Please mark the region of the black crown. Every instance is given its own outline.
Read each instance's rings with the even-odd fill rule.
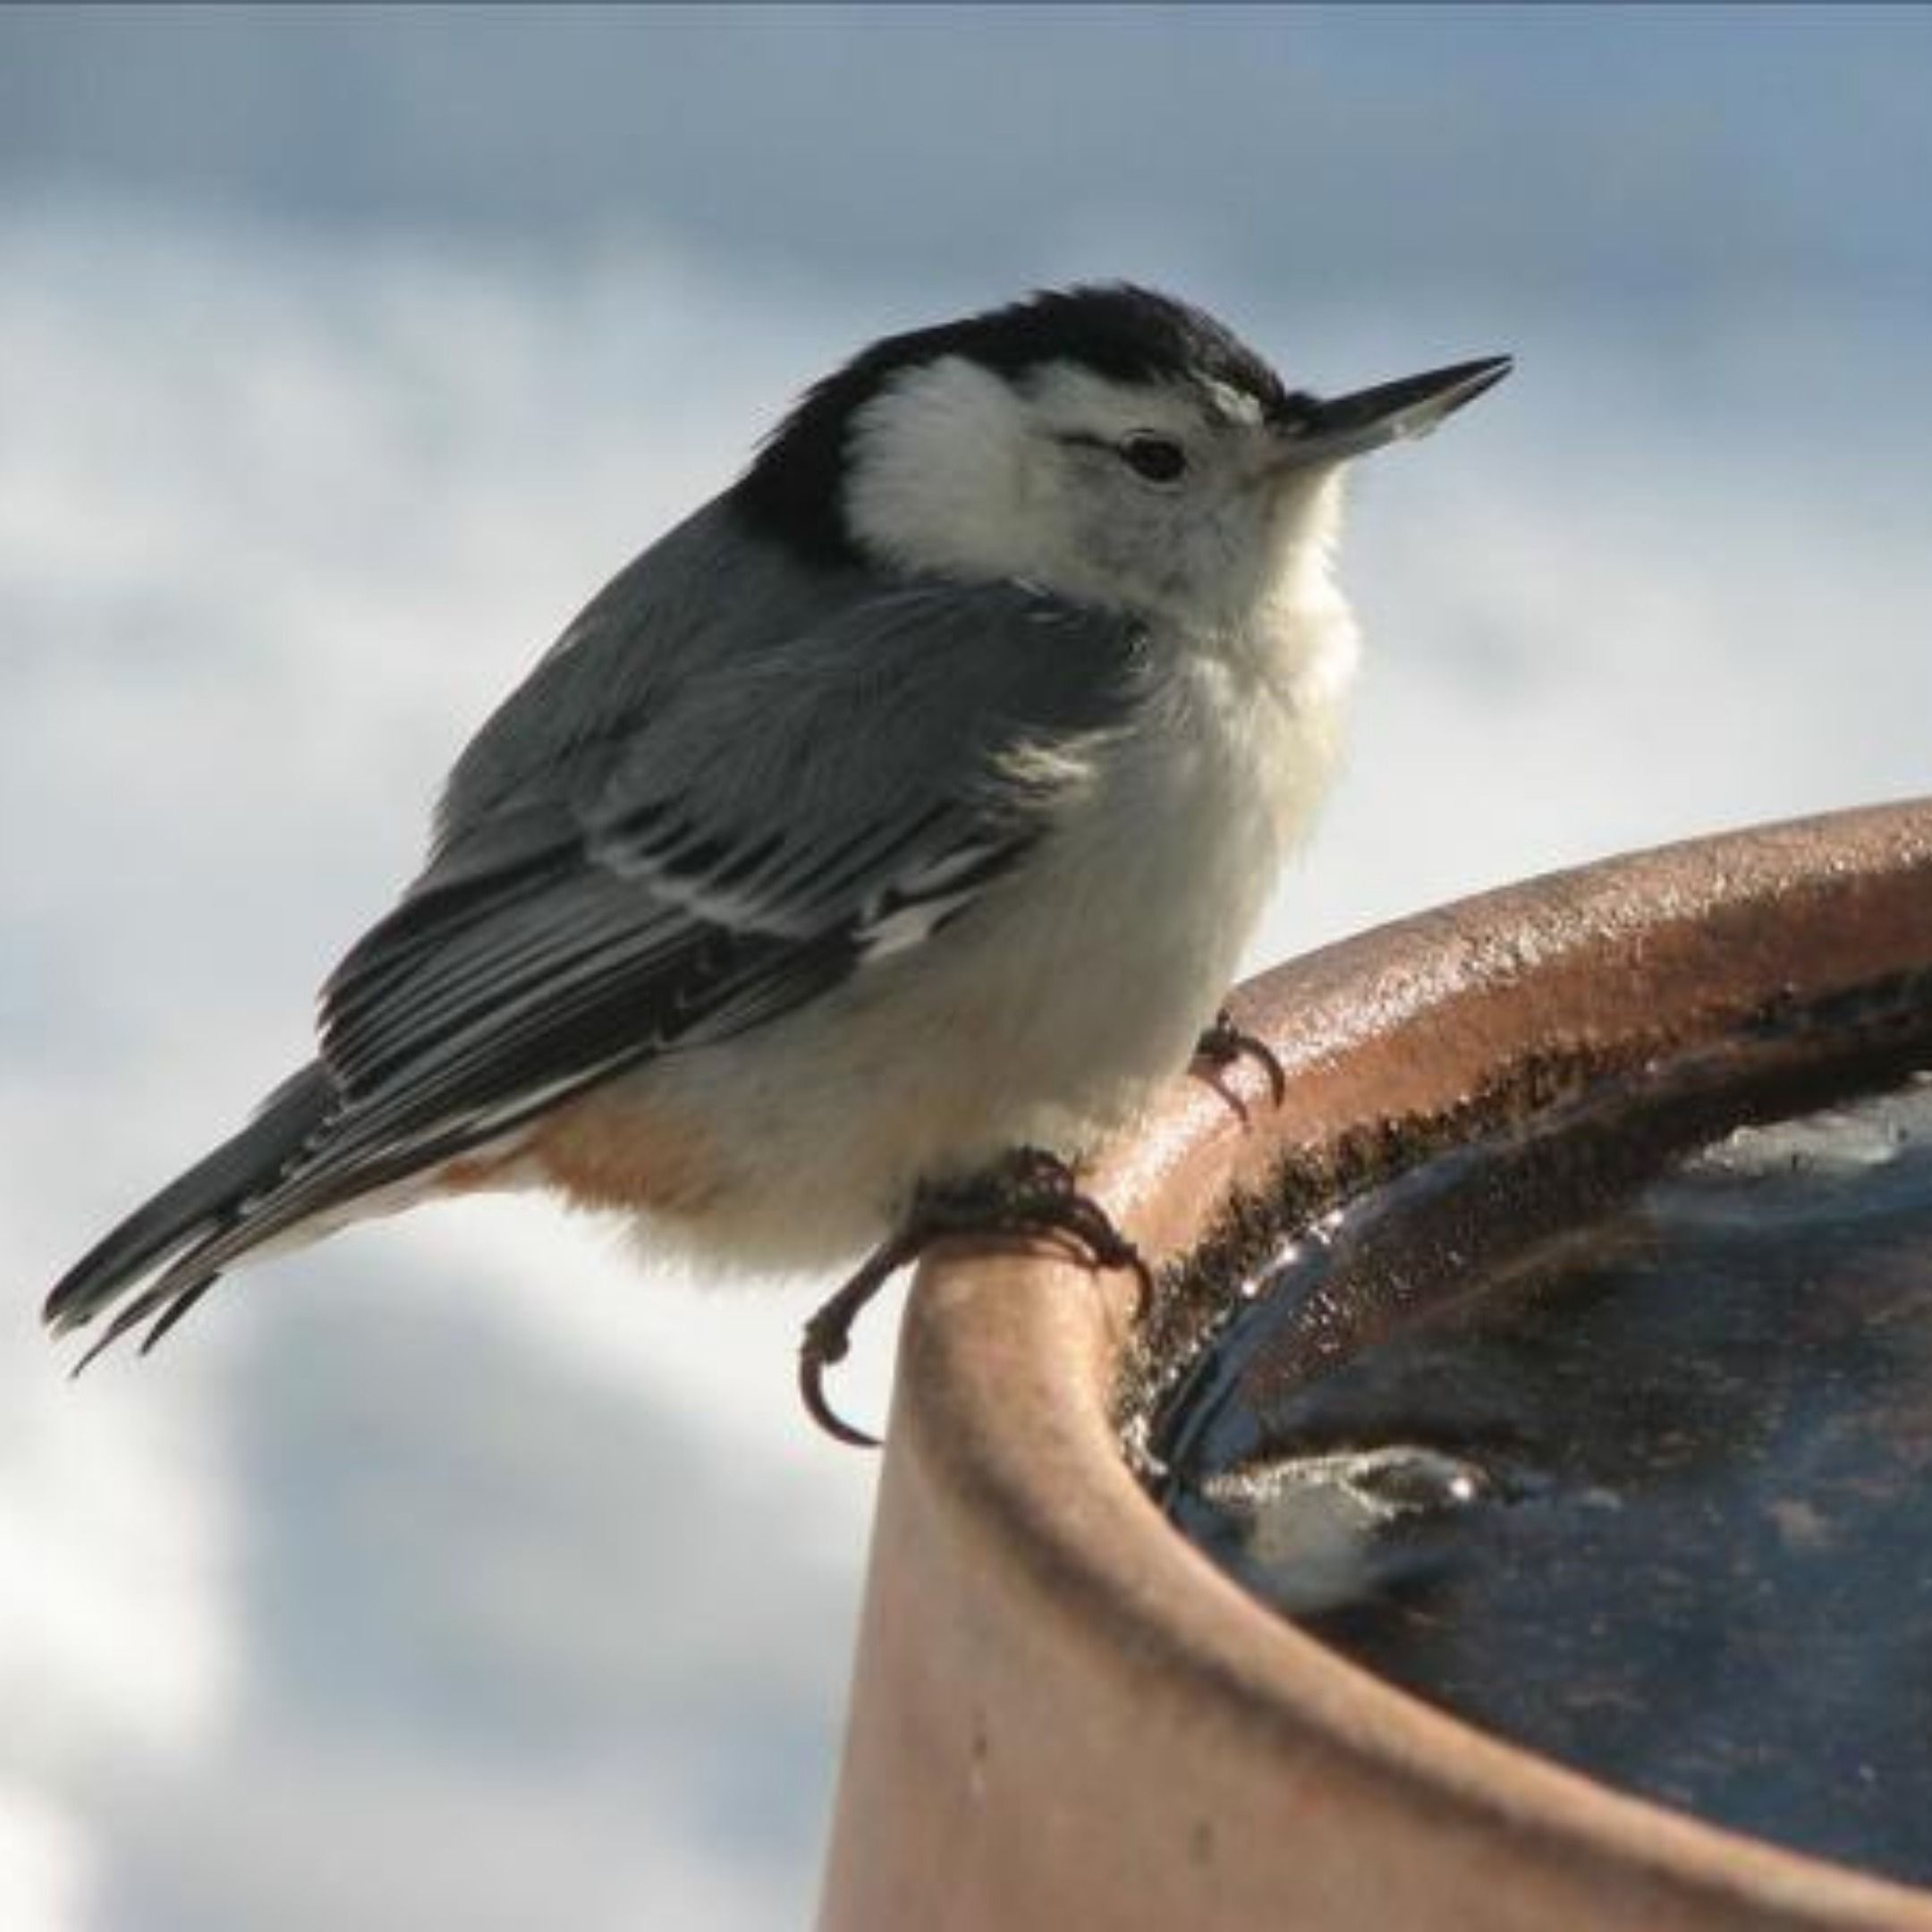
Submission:
[[[1054,361],[1070,361],[1114,381],[1133,382],[1209,378],[1252,396],[1267,416],[1284,411],[1290,398],[1275,371],[1213,317],[1177,299],[1123,282],[1038,292],[1021,301],[952,322],[883,338],[809,390],[767,438],[731,496],[741,512],[763,532],[816,561],[835,564],[858,562],[840,500],[847,439],[852,417],[899,371],[955,355],[1011,377]]]

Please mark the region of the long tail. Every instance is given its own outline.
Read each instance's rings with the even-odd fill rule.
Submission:
[[[133,1213],[79,1261],[51,1292],[43,1316],[55,1334],[66,1335],[86,1325],[160,1269],[162,1280],[128,1302],[75,1370],[151,1315],[158,1318],[141,1344],[145,1352],[199,1300],[225,1268],[256,1242],[249,1238],[250,1210],[268,1199],[322,1134],[337,1102],[334,1084],[321,1063],[311,1063],[274,1091],[250,1123]],[[267,1216],[256,1240],[266,1240],[281,1229]]]

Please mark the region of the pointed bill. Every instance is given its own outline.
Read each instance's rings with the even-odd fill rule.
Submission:
[[[1511,372],[1514,363],[1510,356],[1490,356],[1402,378],[1332,399],[1313,401],[1281,427],[1284,466],[1342,461],[1401,440],[1424,436],[1452,413],[1494,386]]]

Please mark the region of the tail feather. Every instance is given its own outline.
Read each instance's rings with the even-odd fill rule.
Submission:
[[[249,1124],[138,1209],[80,1260],[50,1292],[43,1318],[57,1335],[80,1328],[157,1270],[165,1268],[166,1292],[153,1288],[130,1301],[80,1366],[157,1309],[162,1312],[149,1343],[194,1305],[225,1266],[250,1243],[234,1239],[243,1229],[250,1207],[275,1189],[315,1143],[338,1103],[334,1081],[320,1063],[312,1063],[275,1090]],[[218,1244],[226,1251],[203,1271],[192,1267],[196,1252]]]

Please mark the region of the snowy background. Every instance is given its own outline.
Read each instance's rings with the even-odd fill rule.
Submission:
[[[412,868],[434,784],[463,736],[609,571],[736,468],[793,391],[869,336],[1077,275],[1133,275],[1204,301],[1309,386],[1334,389],[1501,350],[1519,374],[1430,444],[1380,457],[1360,476],[1345,567],[1371,642],[1352,764],[1309,859],[1287,884],[1256,962],[1530,870],[1724,826],[1932,788],[1932,13],[1899,11],[731,12],[0,10],[0,1923],[13,1932],[322,1932],[371,1926],[771,1928],[808,1920],[828,1807],[875,1466],[809,1434],[792,1396],[792,1348],[813,1285],[724,1293],[640,1275],[603,1231],[531,1206],[472,1202],[369,1229],[236,1285],[148,1365],[116,1359],[70,1386],[34,1325],[43,1288],[113,1216],[206,1146],[305,1053],[310,989]],[[839,1394],[862,1417],[883,1403],[891,1335],[877,1320]]]

